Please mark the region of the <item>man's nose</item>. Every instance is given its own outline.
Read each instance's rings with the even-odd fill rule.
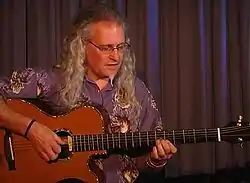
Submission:
[[[116,49],[118,48],[114,48],[110,54],[109,57],[110,58],[117,61],[120,59],[120,55],[118,50]]]

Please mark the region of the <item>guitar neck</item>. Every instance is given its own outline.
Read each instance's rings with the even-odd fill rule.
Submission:
[[[72,147],[74,152],[80,152],[85,151],[108,150],[119,149],[128,150],[132,148],[153,147],[157,139],[166,139],[170,140],[174,144],[179,143],[183,144],[190,143],[197,143],[213,141],[221,141],[221,132],[219,128],[215,129],[201,129],[197,130],[193,129],[185,130],[178,130],[156,131],[137,132],[119,133],[96,134],[82,135],[74,135],[73,138]]]

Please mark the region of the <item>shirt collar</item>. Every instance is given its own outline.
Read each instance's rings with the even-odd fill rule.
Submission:
[[[107,85],[104,89],[105,90],[112,90],[114,87],[114,77],[110,78],[109,77],[109,81]],[[96,85],[95,81],[86,76],[85,75],[84,80],[87,81],[89,83]]]

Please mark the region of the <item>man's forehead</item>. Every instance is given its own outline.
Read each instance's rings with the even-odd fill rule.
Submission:
[[[91,25],[91,39],[95,40],[96,41],[104,42],[108,41],[113,42],[119,42],[124,41],[125,37],[124,31],[122,25],[121,25],[116,22],[106,21],[101,22],[95,23]]]

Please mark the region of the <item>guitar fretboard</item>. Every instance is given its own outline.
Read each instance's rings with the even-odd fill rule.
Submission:
[[[152,131],[144,132],[139,132],[117,133],[98,134],[80,135],[73,135],[73,152],[91,151],[106,150],[119,149],[128,150],[132,148],[149,147],[154,147],[156,139],[166,139],[170,140],[173,144],[180,143],[196,143],[212,141],[221,141],[220,133],[220,128],[215,129],[207,129],[197,130],[193,129],[185,130]]]

